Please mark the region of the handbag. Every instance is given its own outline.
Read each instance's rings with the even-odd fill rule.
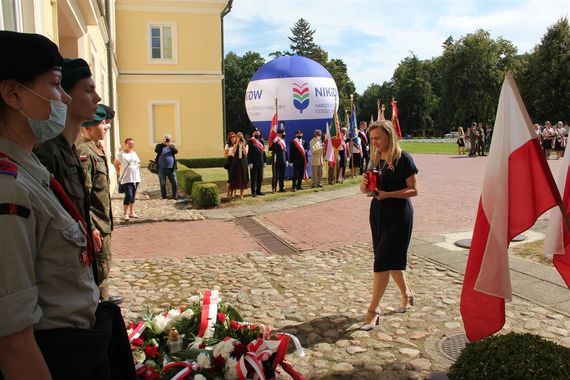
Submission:
[[[158,164],[153,160],[149,160],[148,167],[148,169],[151,173],[158,174]]]

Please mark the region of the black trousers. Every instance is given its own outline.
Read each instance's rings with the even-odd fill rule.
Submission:
[[[292,188],[295,189],[300,189],[304,178],[304,163],[294,163],[293,165],[293,169]]]
[[[363,155],[362,159],[360,163],[360,173],[361,175],[367,170],[369,162],[369,153],[365,150],[363,148]]]
[[[80,379],[91,380],[127,380],[136,379],[133,359],[126,331],[125,325],[118,306],[109,302],[101,302],[97,308],[95,326],[91,329],[66,328],[40,331],[35,331],[35,338],[48,366],[54,380]]]
[[[273,167],[272,189],[277,189],[277,183],[279,183],[279,190],[284,190],[285,165],[285,163],[275,163],[274,162]]]
[[[263,164],[257,166],[255,165],[251,168],[250,173],[251,194],[257,194],[261,192],[261,188],[263,179]]]

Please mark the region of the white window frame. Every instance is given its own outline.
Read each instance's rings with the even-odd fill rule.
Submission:
[[[175,118],[174,116],[175,123],[174,127],[175,133],[171,142],[177,147],[182,146],[181,142],[182,138],[181,135],[180,112],[180,99],[148,99],[148,113],[149,117],[148,121],[149,131],[149,147],[154,148],[156,144],[161,141],[154,141],[155,132],[154,119],[154,112],[153,105],[174,105],[175,111]]]
[[[8,0],[8,3],[12,4],[14,8],[14,31],[18,32],[22,32],[24,31],[22,11],[22,5],[21,0]],[[3,18],[4,14],[3,6],[4,0],[0,4],[0,30],[4,30],[5,27]]]
[[[177,64],[177,22],[170,22],[160,21],[158,22],[147,22],[148,38],[147,63],[152,64]],[[157,28],[170,27],[172,36],[172,58],[152,58],[152,28]],[[162,48],[162,32],[161,34],[161,50]]]

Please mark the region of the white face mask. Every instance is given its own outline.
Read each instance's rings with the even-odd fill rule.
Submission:
[[[50,103],[50,114],[47,120],[40,120],[32,119],[21,111],[19,111],[26,119],[36,139],[37,143],[45,142],[56,137],[64,131],[67,112],[67,105],[58,100],[51,100],[46,98],[25,86],[20,84],[25,89],[37,96]]]

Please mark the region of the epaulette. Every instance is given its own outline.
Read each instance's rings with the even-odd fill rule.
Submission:
[[[0,153],[0,174],[10,175],[14,177],[17,177],[18,168],[16,164],[15,163],[11,161],[10,157],[5,154],[1,152]]]

